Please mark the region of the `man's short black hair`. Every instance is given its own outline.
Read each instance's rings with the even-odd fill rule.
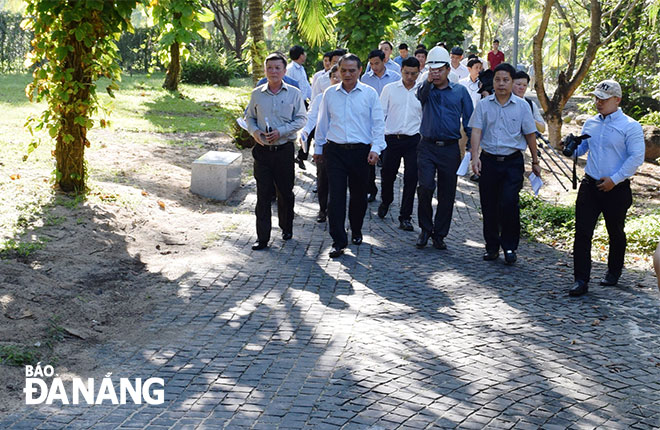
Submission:
[[[473,53],[470,54],[469,54],[467,58],[468,58],[469,61],[469,59],[478,58],[478,55]]]
[[[519,79],[526,79],[528,84],[530,84],[529,83],[531,79],[530,76],[524,71],[520,70],[516,72],[513,77],[514,80]]]
[[[515,69],[511,64],[507,63],[501,63],[494,69],[494,73],[496,73],[499,71],[504,71],[510,74],[510,75],[513,80],[516,73]]]
[[[493,43],[498,43],[499,45],[500,41],[498,39],[494,39]]]
[[[303,47],[299,45],[294,45],[294,46],[290,48],[289,53],[290,58],[294,61],[298,60],[303,53],[305,52]]]
[[[362,63],[358,56],[354,54],[350,53],[347,53],[341,57],[337,64],[340,67],[343,61],[355,61],[357,64],[358,68],[362,68]]]
[[[338,71],[338,66],[339,65],[335,64],[329,69],[328,73],[328,77],[329,76],[334,73]]]
[[[482,64],[480,60],[477,58],[471,58],[467,63],[467,67],[470,68],[471,68],[476,64]]]
[[[370,58],[375,58],[377,57],[381,59],[381,61],[384,61],[385,55],[383,51],[379,49],[374,49],[376,50],[372,50],[368,55],[368,60],[372,59]]]
[[[332,51],[331,59],[336,56],[339,57],[340,57],[344,56],[347,52],[346,50],[341,48],[337,48],[336,50]]]
[[[401,66],[403,70],[403,67],[409,67],[420,68],[420,62],[413,56],[409,56],[409,57],[403,60]]]
[[[404,50],[402,49],[408,50],[409,48],[407,44],[405,43],[401,43],[398,47],[399,50]]]
[[[379,47],[384,44],[386,44],[391,48],[389,49],[393,50],[393,46],[389,41],[383,40],[381,41],[380,41],[378,45]]]
[[[458,46],[456,46],[452,48],[450,54],[462,56],[464,52],[462,48]]]
[[[325,53],[324,52],[323,58],[326,58],[331,59],[333,55],[332,55],[334,51],[329,51]]]
[[[429,56],[428,55],[428,51],[424,48],[419,48],[415,50],[414,55],[416,56],[418,54],[424,54],[425,57]]]
[[[426,50],[426,46],[425,45],[420,43],[420,45],[419,43],[416,47],[416,49],[422,49]]]
[[[282,53],[278,52],[273,52],[267,56],[264,62],[264,66],[268,61],[275,60],[281,60],[286,68],[287,62],[285,57]]]

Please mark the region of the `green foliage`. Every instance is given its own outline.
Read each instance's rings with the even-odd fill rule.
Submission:
[[[567,248],[572,246],[575,225],[574,212],[574,206],[553,205],[540,199],[527,192],[523,192],[520,196],[520,211],[521,229],[528,236],[540,242],[550,244],[562,248]]]
[[[161,31],[159,39],[160,50],[159,52],[161,61],[165,64],[169,61],[169,47],[175,43],[179,43],[182,48],[194,40],[201,38],[209,39],[210,35],[202,23],[213,21],[214,17],[213,12],[203,6],[200,0],[159,0],[151,2],[151,11],[156,25]]]
[[[427,47],[431,47],[440,42],[445,42],[448,47],[450,47],[462,44],[465,37],[465,32],[471,29],[469,20],[472,15],[472,2],[467,0],[426,0],[421,3],[421,8],[414,21],[421,30],[418,37]]]
[[[392,38],[397,10],[393,2],[388,0],[373,0],[369,2],[358,0],[346,0],[345,2],[337,4],[338,10],[336,15],[337,23],[337,29],[340,35],[339,40],[344,43],[350,52],[357,55],[364,61],[370,51],[377,48],[380,40]]]
[[[335,22],[331,15],[332,11],[332,6],[329,0],[297,0],[292,3],[296,14],[296,26],[297,32],[306,43],[313,47],[318,46],[332,38]]]
[[[23,18],[21,15],[4,11],[0,11],[0,72],[5,73],[14,73],[24,71],[24,59],[29,49],[29,43],[32,38],[32,33],[22,30],[20,24]]]
[[[33,348],[15,345],[0,345],[0,363],[15,366],[22,367],[26,365],[36,365],[39,360],[40,354]]]
[[[652,255],[660,241],[660,211],[653,213],[637,217],[628,217],[626,220],[625,230],[627,239],[627,251],[638,254]],[[593,243],[597,246],[606,246],[609,242],[609,238],[604,223],[600,223],[594,233]]]
[[[18,241],[14,239],[8,239],[0,245],[0,259],[8,259],[17,257],[22,258],[27,258],[36,251],[43,249],[48,241],[46,238],[37,238],[33,241]]]
[[[233,56],[229,57],[222,53],[214,57],[208,56],[201,56],[192,55],[182,64],[182,82],[193,84],[198,84],[221,85],[225,86],[229,85],[231,79],[238,75],[238,67]]]
[[[656,111],[657,112],[652,112],[645,115],[640,119],[640,123],[644,125],[652,125],[658,127],[660,127],[660,112]]]
[[[156,27],[148,27],[144,28],[136,28],[134,32],[126,32],[122,34],[117,44],[119,49],[120,57],[120,65],[122,70],[130,72],[136,71],[140,71],[144,73],[152,73],[159,64],[157,55],[158,45],[158,33]]]
[[[622,109],[629,115],[638,120],[649,112],[660,111],[660,59],[657,48],[660,43],[660,32],[653,28],[649,9],[641,5],[635,8],[619,33],[609,44],[601,47],[590,69],[581,86],[582,91],[586,93],[595,87],[603,79],[615,79],[621,84],[623,92]]]

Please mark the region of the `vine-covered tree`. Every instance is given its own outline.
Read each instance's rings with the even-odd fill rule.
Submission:
[[[250,55],[252,70],[252,75],[253,83],[256,84],[263,72],[263,65],[266,55],[266,46],[264,37],[263,16],[263,5],[261,0],[249,0],[249,21],[251,40],[247,42],[249,45]]]
[[[67,0],[27,0],[26,17],[22,26],[33,32],[32,51],[28,54],[25,64],[27,68],[34,68],[34,81],[27,86],[26,93],[31,100],[47,101],[48,107],[40,116],[28,118],[27,126],[31,133],[43,129],[47,130],[51,138],[55,139],[56,182],[63,191],[83,192],[85,188],[84,148],[90,145],[86,135],[94,123],[91,117],[99,108],[95,82],[101,77],[109,77],[110,83],[106,89],[112,96],[112,91],[117,89],[121,71],[117,63],[118,49],[115,43],[122,31],[131,30],[130,17],[137,0],[89,0],[83,1]],[[32,152],[39,143],[35,138],[28,147],[28,153]],[[100,120],[101,126],[105,126],[105,120]]]
[[[169,60],[163,88],[172,91],[177,91],[181,73],[181,62],[180,58],[182,49],[194,39],[201,37],[207,38],[211,36],[202,23],[211,21],[215,18],[213,12],[203,7],[200,0],[155,0],[150,3],[152,7],[152,12],[156,25],[162,30],[160,41],[161,47],[170,55],[165,55],[165,60]]]

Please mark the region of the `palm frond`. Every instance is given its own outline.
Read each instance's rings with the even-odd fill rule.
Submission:
[[[335,23],[332,14],[332,6],[329,0],[295,0],[295,11],[298,17],[297,24],[299,33],[306,42],[313,46],[317,46],[330,39],[333,33]]]

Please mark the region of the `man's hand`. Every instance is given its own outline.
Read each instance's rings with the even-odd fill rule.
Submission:
[[[538,177],[542,176],[541,175],[541,169],[539,164],[532,164],[532,172]]]
[[[605,178],[601,178],[601,179],[597,185],[598,190],[601,191],[608,192],[613,189],[615,185],[611,178],[609,177],[603,177]]]
[[[323,155],[321,154],[314,154],[313,157],[314,163],[318,164],[323,162]]]
[[[474,174],[479,175],[480,175],[481,169],[481,161],[478,156],[477,158],[472,158],[471,163],[472,170]]]
[[[379,159],[379,157],[377,153],[373,151],[370,151],[368,155],[368,160],[367,160],[370,165],[376,165]]]
[[[274,130],[270,132],[265,134],[265,136],[269,144],[273,144],[280,138],[280,134],[278,130],[276,129],[272,129]]]
[[[253,136],[255,140],[259,145],[264,146],[265,146],[266,139],[266,135],[261,131],[260,130],[256,130],[253,134]]]

